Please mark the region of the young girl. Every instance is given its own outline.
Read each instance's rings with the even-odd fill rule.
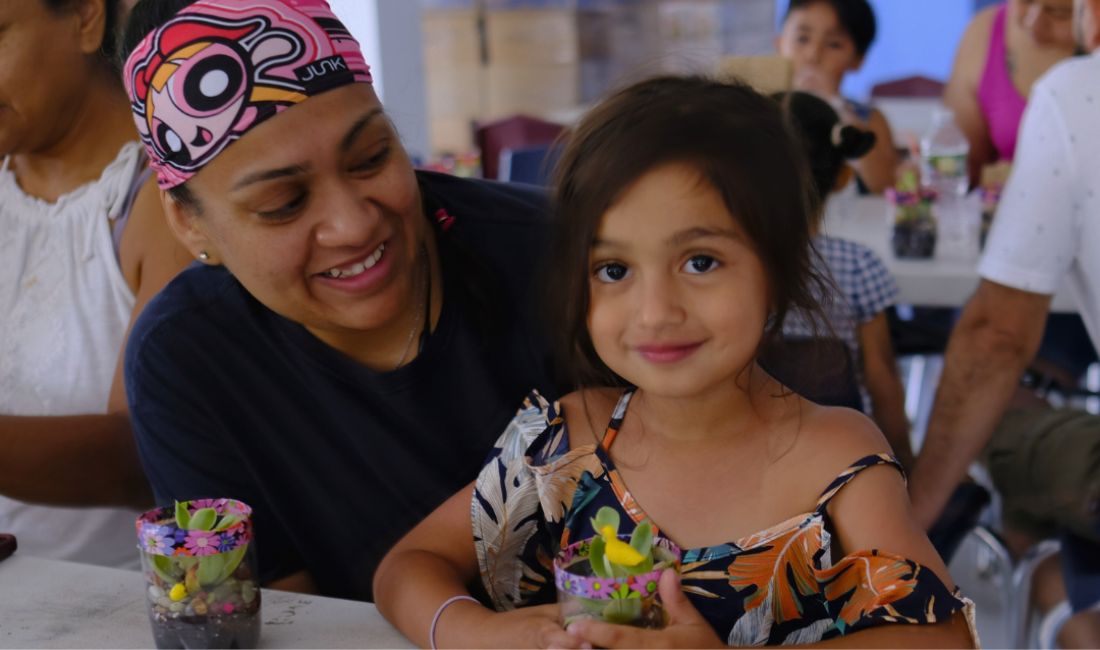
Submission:
[[[776,38],[776,48],[779,54],[790,59],[794,68],[793,85],[795,89],[816,94],[832,104],[846,122],[872,131],[877,137],[876,145],[855,167],[861,181],[870,192],[878,194],[894,184],[896,168],[899,162],[889,124],[881,112],[871,107],[842,97],[840,88],[844,75],[860,68],[876,33],[876,20],[868,0],[791,0],[779,34]]]
[[[374,591],[379,610],[412,640],[424,646],[473,647],[693,647],[814,642],[854,633],[844,646],[969,645],[964,601],[955,595],[945,567],[909,514],[904,480],[880,433],[858,412],[815,405],[784,389],[755,363],[759,348],[778,335],[789,308],[812,312],[814,275],[809,258],[812,199],[802,157],[775,102],[747,88],[692,78],[658,78],[621,90],[592,110],[573,132],[557,168],[556,201],[560,229],[551,310],[576,391],[553,403],[533,393],[498,441],[477,481],[450,499],[397,544],[376,572]],[[602,505],[619,510],[626,533],[644,519],[683,550],[681,573],[665,572],[658,586],[671,623],[657,632],[583,620],[560,628],[550,561],[563,545],[593,536],[590,519]],[[468,596],[471,583],[492,610]]]
[[[847,161],[859,159],[875,146],[875,134],[842,123],[836,112],[828,103],[809,93],[794,92],[776,96],[806,151],[817,198],[822,208],[812,228],[819,272],[830,275],[840,293],[837,300],[824,301],[831,331],[847,345],[855,364],[865,407],[886,436],[896,456],[907,469],[912,467],[912,454],[909,437],[909,424],[904,408],[904,393],[898,373],[885,310],[892,305],[898,294],[896,282],[880,258],[871,250],[859,244],[820,233],[821,217],[830,194],[843,188],[851,179],[852,170]],[[784,337],[812,336],[815,328],[799,312],[784,322]]]

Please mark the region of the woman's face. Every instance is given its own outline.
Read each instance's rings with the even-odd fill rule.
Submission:
[[[815,2],[791,12],[785,21],[776,42],[777,52],[792,61],[794,68],[794,84],[796,88],[827,96],[838,93],[844,74],[849,71],[858,69],[863,58],[858,54],[853,40],[841,24],[832,6],[827,2]]]
[[[49,10],[43,0],[1,0],[0,5],[0,155],[37,152],[47,148],[63,135],[73,117],[73,106],[78,105],[89,83],[91,61],[100,42],[92,42],[85,17],[87,13],[82,3],[58,13]]]
[[[168,210],[177,232],[195,255],[205,250],[213,262],[224,264],[251,294],[270,309],[305,326],[326,342],[390,326],[403,316],[414,291],[412,278],[421,276],[422,250],[430,234],[413,169],[393,128],[369,84],[352,84],[311,98],[254,128],[200,171],[187,185],[201,205],[198,215],[169,202]]]
[[[1073,21],[1074,11],[1074,0],[1013,0],[1010,4],[1011,18],[1037,45],[1064,48],[1073,48],[1075,44]]]

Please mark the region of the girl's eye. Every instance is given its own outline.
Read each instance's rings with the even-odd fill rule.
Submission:
[[[280,207],[276,209],[268,211],[259,211],[257,213],[261,218],[274,221],[287,219],[293,216],[305,205],[307,198],[307,193],[301,193],[292,200]]]
[[[391,148],[387,147],[376,154],[357,164],[351,168],[351,172],[366,172],[380,167],[388,159]]]
[[[624,265],[617,263],[607,263],[600,266],[596,269],[595,276],[600,282],[609,283],[615,283],[624,279],[628,276],[629,272],[628,268]]]
[[[703,274],[712,270],[718,266],[718,262],[712,257],[708,255],[695,255],[686,262],[683,268],[684,271],[690,274]]]

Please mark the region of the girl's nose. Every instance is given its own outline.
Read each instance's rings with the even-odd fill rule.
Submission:
[[[656,277],[640,283],[640,303],[638,307],[638,321],[641,326],[650,330],[658,330],[668,326],[681,323],[684,319],[684,311],[680,294],[674,282],[670,279],[662,277]]]

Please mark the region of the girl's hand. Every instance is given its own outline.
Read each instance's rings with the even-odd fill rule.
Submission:
[[[623,625],[611,624],[593,620],[580,620],[571,624],[568,629],[552,636],[550,647],[555,648],[722,648],[726,647],[708,623],[689,601],[681,589],[679,574],[671,568],[662,574],[659,583],[659,594],[670,619],[668,626],[660,630],[649,630]]]
[[[795,71],[791,82],[794,90],[802,91],[816,95],[832,103],[834,99],[839,97],[840,79],[832,76],[811,65],[801,65]]]
[[[504,613],[490,613],[484,623],[478,644],[482,647],[521,648],[547,648],[555,637],[564,633],[559,620],[559,608],[557,604],[539,606],[526,607]]]

